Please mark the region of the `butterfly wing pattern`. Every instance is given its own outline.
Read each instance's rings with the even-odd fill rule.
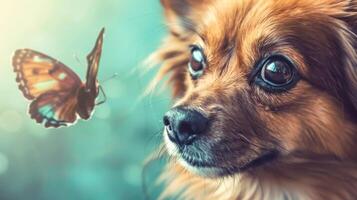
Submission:
[[[39,123],[45,122],[45,127],[55,127],[65,126],[76,121],[76,109],[77,101],[76,94],[82,83],[79,77],[69,68],[60,62],[46,55],[30,49],[21,49],[16,51],[13,57],[13,65],[19,87],[23,94],[26,98],[33,101],[30,105],[29,114]]]
[[[35,119],[39,124],[45,121],[45,127],[52,127],[57,128],[61,126],[66,126],[73,123],[77,120],[76,110],[77,102],[76,96],[67,94],[67,91],[62,91],[58,92],[49,92],[44,94],[40,96],[34,101],[30,105],[29,111],[31,116],[31,118]]]

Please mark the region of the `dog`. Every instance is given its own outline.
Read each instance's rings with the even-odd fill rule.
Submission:
[[[197,199],[284,200],[288,199],[305,200],[348,200],[357,198],[357,0],[161,0],[169,32],[162,45],[150,58],[152,63],[161,65],[153,85],[166,77],[172,89],[173,107],[163,116],[164,138],[165,149],[171,159],[162,176],[167,187],[160,198],[177,197],[184,199]]]

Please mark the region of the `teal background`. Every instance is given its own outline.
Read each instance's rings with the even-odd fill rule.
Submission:
[[[93,200],[143,199],[141,172],[144,160],[161,143],[162,115],[169,106],[170,101],[166,93],[142,97],[143,92],[154,75],[155,70],[145,73],[143,62],[148,55],[158,47],[165,32],[161,8],[158,0],[11,0],[0,0],[0,155],[0,200],[10,199]],[[96,107],[92,120],[86,121],[80,120],[77,124],[68,128],[54,129],[45,129],[30,118],[27,113],[28,102],[18,90],[10,61],[13,52],[19,48],[31,48],[47,54],[65,63],[83,78],[87,68],[85,57],[91,49],[100,30],[104,26],[106,30],[102,58],[99,71],[99,80],[103,80],[118,72],[118,77],[102,84],[108,97],[106,104]],[[155,181],[163,164],[162,161],[149,165],[146,175],[150,197],[155,200],[162,187],[155,185]],[[79,57],[79,62],[73,57]]]

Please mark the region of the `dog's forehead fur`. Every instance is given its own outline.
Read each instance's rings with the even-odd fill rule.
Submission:
[[[301,73],[308,73],[308,69],[304,68],[304,56],[320,60],[322,62],[327,59],[333,60],[332,57],[337,56],[335,52],[320,55],[316,52],[336,50],[340,48],[337,43],[340,39],[336,29],[343,30],[344,24],[334,18],[343,15],[348,6],[345,2],[329,1],[239,1],[221,0],[203,4],[205,5],[204,12],[192,12],[193,23],[196,24],[195,31],[198,36],[198,42],[204,46],[205,52],[212,67],[223,67],[228,64],[221,61],[228,56],[232,56],[231,59],[226,59],[227,62],[234,58],[233,67],[238,67],[247,72],[253,67],[255,62],[269,52],[278,52],[285,53],[297,62],[298,62]],[[316,58],[316,56],[326,56],[326,58]],[[300,44],[306,46],[297,46]],[[198,9],[202,9],[200,5]]]

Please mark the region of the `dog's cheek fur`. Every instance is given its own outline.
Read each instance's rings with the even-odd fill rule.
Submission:
[[[267,122],[267,129],[274,133],[274,137],[282,147],[282,154],[288,154],[295,151],[310,152],[311,154],[332,155],[341,158],[352,158],[356,157],[354,147],[357,138],[354,135],[355,127],[352,123],[348,122],[340,108],[341,104],[333,98],[325,93],[315,90],[312,91],[313,95],[309,94],[303,99],[299,99],[300,103],[277,109],[276,110],[267,108],[265,109],[269,111],[259,111],[260,118]]]

